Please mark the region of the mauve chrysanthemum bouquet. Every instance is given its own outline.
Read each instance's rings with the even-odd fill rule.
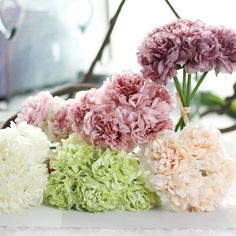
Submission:
[[[179,19],[162,27],[154,29],[153,31],[149,33],[140,46],[137,54],[139,63],[141,66],[144,77],[150,78],[158,83],[162,83],[167,84],[171,78],[173,78],[177,91],[183,107],[189,107],[194,96],[209,71],[215,70],[216,74],[221,73],[233,73],[236,69],[236,35],[233,30],[222,27],[218,27],[208,26],[200,21],[183,20]],[[191,87],[193,75],[197,73],[201,75],[196,84],[193,88]],[[183,128],[186,123],[181,117],[176,127],[176,131]],[[181,69],[183,71],[182,82],[181,84],[177,76],[177,71]],[[185,109],[185,112],[189,117],[190,109]]]
[[[47,187],[35,184],[35,191],[38,191],[37,199],[44,198],[45,202],[61,209],[75,209],[81,211],[97,212],[112,210],[121,210],[138,211],[160,206],[161,202],[169,209],[196,212],[212,211],[218,207],[236,179],[236,161],[227,155],[221,142],[221,133],[216,129],[202,124],[189,124],[190,114],[190,104],[199,87],[209,71],[214,70],[218,73],[233,73],[236,69],[236,34],[231,30],[221,27],[208,26],[199,21],[178,20],[156,29],[149,33],[140,46],[137,53],[138,61],[141,66],[141,71],[137,73],[130,71],[114,74],[111,79],[107,79],[99,88],[78,92],[74,99],[64,100],[58,97],[52,97],[49,92],[42,92],[26,100],[16,118],[17,127],[33,125],[37,127],[32,135],[33,141],[38,134],[40,139],[39,127],[46,135],[51,142],[57,144],[50,150],[42,149],[44,161],[37,164],[43,169],[47,164],[48,174]],[[0,169],[2,161],[11,157],[11,150],[8,141],[0,151]],[[176,102],[179,108],[181,116],[175,128],[170,117]],[[177,101],[165,86],[173,78],[177,93]],[[2,190],[0,184],[0,210],[9,211],[2,202],[12,201],[9,197],[1,198]],[[28,141],[24,143],[19,137],[15,152],[23,145],[36,145]],[[41,203],[38,199],[35,204],[27,201],[21,209]],[[200,75],[194,87],[192,81],[195,74]],[[16,156],[17,161],[26,162],[27,156],[21,160]],[[16,185],[18,180],[14,178],[11,183]],[[9,172],[5,171],[3,178],[9,176]],[[180,69],[182,72],[182,81],[179,80]],[[11,129],[5,131],[10,133]]]

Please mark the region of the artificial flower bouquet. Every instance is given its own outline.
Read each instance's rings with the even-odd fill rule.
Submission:
[[[208,26],[199,21],[178,20],[150,32],[139,47],[137,55],[141,70],[137,73],[129,71],[112,75],[112,79],[107,79],[100,88],[79,92],[74,99],[64,100],[58,97],[54,97],[48,92],[42,92],[26,100],[11,127],[0,131],[0,211],[8,213],[45,203],[61,209],[75,209],[79,211],[99,212],[113,210],[141,211],[161,206],[177,211],[205,212],[214,210],[219,206],[236,179],[236,160],[228,157],[221,142],[221,133],[216,129],[202,124],[190,123],[191,101],[209,71],[214,70],[218,73],[233,73],[236,69],[236,34],[228,28]],[[170,116],[176,102],[180,112],[179,122],[174,126]],[[173,93],[165,87],[173,78],[177,93]]]

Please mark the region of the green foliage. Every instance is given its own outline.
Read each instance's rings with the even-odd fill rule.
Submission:
[[[214,94],[210,92],[201,92],[200,95],[200,105],[202,105],[210,108],[217,107],[221,108],[222,107],[225,105],[225,99],[221,98],[221,97]],[[234,100],[231,105],[231,106],[229,110],[226,114],[232,118],[236,119],[236,100]]]

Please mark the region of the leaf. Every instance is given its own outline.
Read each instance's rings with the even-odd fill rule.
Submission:
[[[225,99],[221,98],[221,97],[210,92],[201,92],[200,95],[200,105],[205,106],[210,108],[214,107],[218,107],[220,108],[224,106],[225,104]],[[229,111],[225,114],[232,118],[235,119],[236,119],[236,100],[234,100],[231,105]]]
[[[225,100],[220,97],[210,92],[201,92],[200,95],[200,104],[205,106],[212,107],[219,106],[221,107],[225,105]]]

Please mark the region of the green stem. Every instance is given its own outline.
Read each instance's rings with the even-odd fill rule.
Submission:
[[[206,76],[208,72],[204,72],[198,81],[191,94],[189,99],[189,103],[190,103],[192,99],[195,95],[201,84]]]
[[[183,81],[182,81],[183,95],[184,95],[186,104],[187,104],[187,88],[186,73],[184,67],[183,69]]]
[[[182,92],[181,86],[179,82],[177,77],[175,76],[174,75],[174,80],[175,86],[182,102],[184,106],[185,102],[184,98],[185,99],[187,99],[186,95],[186,91],[185,91],[186,86],[184,84],[186,84],[186,80],[185,82],[183,81],[183,90]],[[176,17],[176,18],[180,19],[180,17],[172,5],[169,1],[170,0],[165,0],[165,1],[173,13]],[[184,119],[180,118],[175,128],[175,132],[177,132],[179,128],[181,128],[183,125],[183,120]],[[185,76],[185,81],[186,79],[186,73],[184,69],[183,69]],[[187,103],[187,100],[186,101]]]
[[[177,132],[181,126],[182,119],[181,117],[178,121],[178,122],[175,127],[174,131]]]
[[[180,17],[174,8],[168,0],[165,0],[165,1],[170,8],[173,13],[176,17],[176,18],[180,19]]]
[[[180,130],[181,130],[185,127],[185,123],[184,122],[182,117],[180,125]]]
[[[174,83],[179,96],[182,104],[184,106],[186,106],[185,97],[185,96],[181,87],[181,85],[177,77],[178,76],[173,76],[174,79]],[[178,122],[175,128],[175,131],[179,131],[178,130],[183,128],[184,125],[183,118],[181,117]]]
[[[188,107],[190,105],[190,101],[191,89],[191,74],[188,74],[187,84],[186,99],[186,103]]]
[[[180,82],[179,81],[177,77],[178,76],[173,76],[174,80],[174,83],[179,96],[180,96],[181,101],[184,107],[186,105],[185,102],[184,96],[183,93]]]

